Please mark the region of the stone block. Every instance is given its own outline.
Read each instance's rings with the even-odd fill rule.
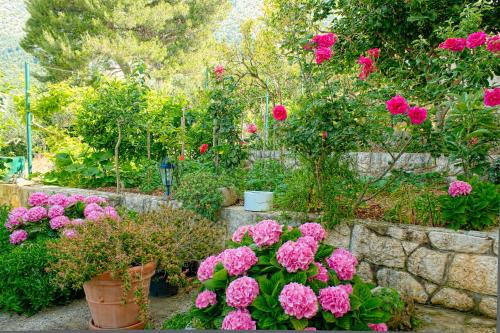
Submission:
[[[377,273],[377,280],[379,285],[386,287],[391,287],[397,290],[402,296],[407,297],[414,300],[414,301],[422,304],[426,302],[428,298],[428,296],[424,288],[412,275],[408,273],[403,271],[399,271],[388,268],[381,268]]]
[[[436,248],[442,250],[457,252],[476,254],[481,254],[489,252],[492,245],[493,241],[484,237],[480,237],[456,233],[431,231],[429,234],[429,238],[432,245]]]
[[[448,258],[448,254],[443,253],[431,250],[425,247],[421,247],[414,252],[408,259],[408,271],[413,274],[421,277],[438,284],[442,283],[444,279],[444,274]]]
[[[437,292],[431,299],[431,303],[435,305],[441,305],[445,307],[462,311],[466,311],[471,310],[474,306],[474,302],[472,298],[465,293],[451,288],[443,288]]]
[[[447,282],[449,286],[484,294],[496,296],[497,292],[498,268],[498,258],[493,256],[461,254],[456,254],[454,257],[449,270]]]

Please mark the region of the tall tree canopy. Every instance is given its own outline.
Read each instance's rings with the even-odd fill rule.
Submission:
[[[66,79],[74,72],[86,73],[93,69],[114,69],[126,74],[130,73],[132,64],[138,61],[144,62],[153,76],[172,72],[172,68],[182,66],[188,54],[199,49],[210,41],[215,22],[219,21],[227,11],[227,1],[213,0],[198,1],[192,0],[27,0],[27,7],[31,16],[26,24],[26,35],[20,44],[23,48],[38,58],[41,64],[46,70],[45,80],[58,81]]]

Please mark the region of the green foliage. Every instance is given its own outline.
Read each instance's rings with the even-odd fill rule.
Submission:
[[[223,197],[220,191],[218,190],[221,186],[216,176],[212,173],[204,171],[193,173],[188,173],[183,175],[178,188],[174,195],[174,196],[178,201],[182,202],[183,208],[193,211],[210,220],[215,221],[217,218],[223,201]]]
[[[254,163],[249,171],[246,176],[246,190],[259,191],[268,191],[273,192],[282,186],[285,175],[285,169],[283,165],[278,161],[271,159],[261,159],[263,160],[258,160]]]
[[[374,294],[382,299],[382,307],[384,311],[391,313],[391,320],[387,323],[389,331],[400,331],[398,330],[406,331],[415,329],[414,305],[412,299],[407,303],[403,300],[395,289],[384,287],[378,287],[373,290]]]
[[[55,273],[46,273],[46,268],[53,260],[48,251],[47,246],[47,240],[38,240],[34,242],[25,243],[19,246],[13,246],[8,250],[0,251],[0,282],[2,286],[0,293],[0,309],[7,312],[24,313],[29,315],[39,311],[49,306],[57,304],[62,304],[68,300],[74,295],[67,289],[62,289],[55,284]]]
[[[285,176],[283,184],[274,195],[273,202],[275,206],[282,210],[305,213],[315,209],[318,205],[316,197],[311,191],[310,184],[314,184],[314,174],[308,169],[304,167],[300,167],[295,169],[291,169]]]
[[[164,330],[184,330],[189,326],[191,325],[193,318],[191,311],[186,311],[188,312],[180,313],[176,314],[169,319],[164,322],[162,326],[163,331]]]
[[[439,198],[443,219],[448,223],[449,227],[456,230],[460,229],[473,230],[479,230],[498,225],[498,209],[500,205],[500,197],[498,185],[493,184],[481,181],[476,178],[469,182],[472,187],[472,191],[469,195],[453,197],[449,195],[444,195]]]

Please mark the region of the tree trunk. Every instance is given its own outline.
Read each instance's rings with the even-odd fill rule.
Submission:
[[[114,155],[115,160],[115,164],[116,184],[116,192],[120,194],[121,189],[121,185],[119,162],[119,149],[122,139],[121,125],[118,121],[117,125],[118,129],[118,138],[115,147],[115,157]]]
[[[148,125],[147,132],[147,159],[150,160],[151,158],[151,135],[149,126]]]

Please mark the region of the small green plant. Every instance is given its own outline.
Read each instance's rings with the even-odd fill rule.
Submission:
[[[179,187],[174,195],[175,199],[182,202],[183,208],[193,211],[214,222],[217,218],[223,201],[223,197],[221,193],[218,189],[220,186],[217,176],[209,172],[203,171],[186,174],[182,177]]]
[[[469,194],[452,196],[450,195],[444,195],[439,198],[443,219],[448,223],[449,227],[456,230],[460,229],[475,230],[481,230],[498,224],[498,210],[500,206],[500,197],[497,185],[488,182],[484,182],[474,178],[470,183],[472,189]]]
[[[186,312],[176,314],[169,319],[164,322],[162,326],[162,329],[167,330],[183,330],[185,329],[192,324],[193,316],[190,310]]]
[[[281,186],[282,186],[285,176],[285,169],[283,165],[278,161],[270,159],[271,160],[259,160],[255,162],[246,177],[246,189],[256,191],[268,191],[273,192]]]
[[[414,305],[412,300],[406,301],[402,299],[396,290],[392,288],[382,287],[373,288],[373,294],[381,298],[382,300],[382,309],[387,312],[391,313],[391,318],[387,325],[390,331],[400,331],[398,330],[406,331],[414,329],[415,318],[414,317]]]

